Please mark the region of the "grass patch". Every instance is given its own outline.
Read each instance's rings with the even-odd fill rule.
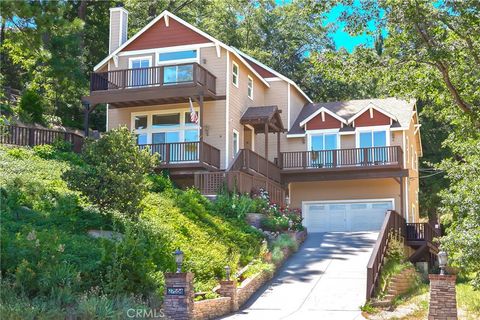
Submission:
[[[463,311],[465,318],[469,320],[472,319],[480,319],[480,291],[474,289],[470,284],[466,283],[460,283],[456,285],[457,300],[457,304],[459,308]]]

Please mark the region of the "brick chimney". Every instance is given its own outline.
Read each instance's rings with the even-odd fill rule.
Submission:
[[[110,9],[110,20],[109,43],[109,54],[114,51],[124,43],[125,43],[127,39],[128,25],[128,11],[121,5],[117,5],[119,6]]]

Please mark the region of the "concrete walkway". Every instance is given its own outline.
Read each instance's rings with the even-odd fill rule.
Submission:
[[[258,291],[236,314],[229,316],[223,319],[245,320],[250,319],[260,320],[279,319],[324,319],[328,320],[343,319],[348,320],[363,319],[359,307],[365,303],[366,287],[366,267],[378,235],[378,233],[368,232],[358,232],[354,233],[314,233],[309,235],[299,251],[289,258],[273,279]]]

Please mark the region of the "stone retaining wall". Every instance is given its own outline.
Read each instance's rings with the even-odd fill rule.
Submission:
[[[197,320],[210,319],[214,319],[231,312],[231,297],[221,297],[219,298],[211,299],[199,301],[194,301],[193,312],[193,319]]]
[[[242,306],[262,285],[272,278],[272,272],[263,271],[251,278],[249,278],[243,281],[241,286],[237,290],[237,294],[238,306]]]
[[[214,299],[193,302],[193,319],[198,320],[209,319],[213,319],[230,313],[236,311],[238,307],[243,305],[257,290],[273,277],[273,273],[271,272],[263,271],[249,278],[245,279],[239,287],[236,287],[236,282],[232,281],[220,281],[220,288],[217,292],[223,295],[230,295]],[[305,240],[307,234],[306,230],[299,232],[291,233],[292,238],[296,240],[299,245]],[[283,264],[284,261],[289,257],[292,252],[288,251],[282,261],[277,264],[277,267]]]

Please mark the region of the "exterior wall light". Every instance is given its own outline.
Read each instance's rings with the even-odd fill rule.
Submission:
[[[447,265],[448,261],[448,256],[446,252],[442,250],[438,254],[438,258],[440,270],[440,275],[444,275],[446,274],[445,269]]]
[[[181,273],[182,265],[184,257],[184,253],[179,249],[178,249],[174,252],[175,258],[175,260],[177,267],[176,273]]]
[[[226,267],[225,265],[226,279],[228,282],[230,279],[231,269],[228,265]]]

